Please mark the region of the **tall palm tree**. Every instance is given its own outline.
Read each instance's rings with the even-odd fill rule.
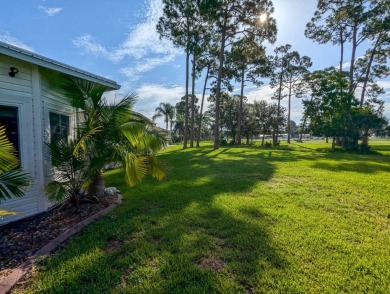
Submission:
[[[6,131],[4,126],[0,126],[0,200],[10,199],[14,196],[17,197],[21,197],[25,194],[23,188],[29,186],[30,180],[28,174],[19,168],[19,160],[15,155],[16,151],[11,143],[8,139],[5,132]]]
[[[168,130],[168,123],[170,120],[171,124],[171,129],[172,131],[173,118],[174,120],[175,112],[175,107],[169,103],[160,103],[160,104],[155,110],[156,114],[153,116],[153,120],[154,120],[158,117],[164,117],[164,121],[166,124],[166,130]]]
[[[154,129],[152,122],[132,111],[136,97],[134,94],[125,97],[116,104],[110,104],[103,96],[106,88],[91,82],[72,77],[62,76],[60,84],[60,88],[73,107],[79,110],[80,123],[76,130],[76,136],[73,151],[74,155],[86,157],[88,165],[86,179],[89,183],[88,194],[100,196],[104,194],[104,183],[102,172],[105,165],[112,162],[121,162],[125,172],[125,182],[131,186],[139,183],[147,173],[160,181],[165,175],[162,166],[156,157],[156,153],[165,145],[165,138]]]
[[[173,125],[175,119],[176,113],[176,109],[175,107],[171,105],[172,106],[171,111],[170,111],[168,116],[170,124],[170,131],[172,131]]]

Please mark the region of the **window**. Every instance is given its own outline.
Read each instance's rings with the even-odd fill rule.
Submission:
[[[69,116],[59,114],[50,112],[50,128],[51,142],[62,140],[62,139],[67,140],[67,139],[69,135]]]
[[[12,107],[4,106],[0,105],[0,124],[1,126],[5,126],[6,130],[6,134],[8,138],[13,145],[17,152],[17,156],[19,159],[19,141],[18,120],[18,108],[16,107]]]

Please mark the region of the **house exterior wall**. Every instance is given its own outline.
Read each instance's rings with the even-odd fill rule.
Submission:
[[[70,130],[74,128],[73,112],[72,108],[68,105],[63,97],[49,86],[44,76],[48,71],[43,72],[35,65],[10,57],[0,54],[0,106],[6,106],[17,107],[18,111],[19,144],[20,148],[20,160],[22,168],[28,171],[32,181],[24,197],[7,200],[0,200],[0,210],[16,212],[18,214],[0,218],[0,224],[9,222],[35,214],[44,211],[52,205],[47,199],[44,194],[44,185],[50,177],[51,166],[44,143],[45,138],[47,139],[50,133],[49,113],[53,112],[69,116],[70,118]],[[19,72],[15,77],[10,77],[8,73],[11,66],[18,68]]]

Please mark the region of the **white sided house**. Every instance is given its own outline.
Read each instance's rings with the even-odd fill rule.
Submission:
[[[44,186],[50,177],[51,169],[50,159],[45,154],[45,141],[51,136],[67,134],[69,136],[73,136],[74,126],[77,125],[75,111],[61,94],[49,86],[49,81],[61,74],[72,76],[97,83],[106,86],[108,90],[116,90],[121,88],[116,82],[84,71],[5,43],[0,42],[0,124],[5,126],[8,137],[17,149],[21,167],[29,172],[32,182],[24,197],[7,200],[0,200],[0,210],[15,212],[18,214],[0,218],[0,225],[12,221],[36,214],[47,210],[51,205],[44,194]]]

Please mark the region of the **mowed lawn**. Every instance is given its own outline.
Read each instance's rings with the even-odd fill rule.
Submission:
[[[120,170],[106,172],[107,186],[116,186],[123,192],[124,204],[85,229],[51,257],[44,260],[36,269],[23,292],[56,293],[390,293],[390,141],[372,141],[378,154],[366,155],[326,152],[330,145],[320,141],[301,143],[285,144],[279,149],[263,149],[259,147],[228,147],[213,151],[210,143],[198,149],[181,150],[180,146],[167,148],[160,157],[166,163],[167,178],[161,183],[149,178],[133,189],[123,184],[123,176]]]

